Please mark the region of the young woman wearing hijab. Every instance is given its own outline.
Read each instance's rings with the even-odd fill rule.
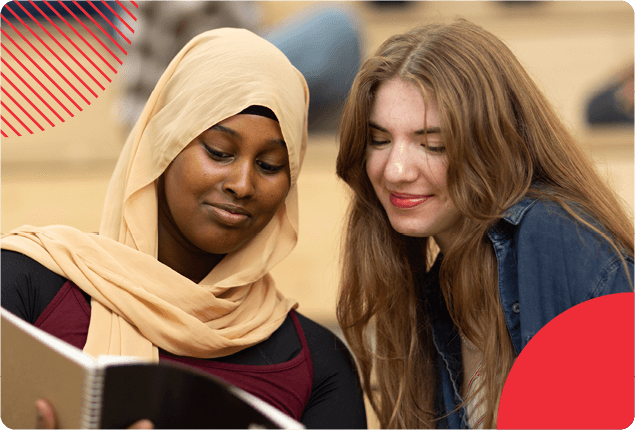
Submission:
[[[168,66],[124,146],[108,189],[99,234],[87,234],[67,226],[21,227],[2,236],[2,306],[24,319],[95,356],[104,354],[137,356],[152,361],[176,361],[209,372],[257,396],[310,427],[327,428],[366,427],[363,399],[351,357],[342,343],[327,330],[294,311],[298,304],[279,293],[268,271],[290,253],[296,243],[298,231],[298,202],[297,179],[307,143],[308,90],[304,78],[275,46],[246,30],[220,29],[204,33],[191,40]]]
[[[633,224],[613,192],[605,185],[545,98],[509,49],[492,34],[462,19],[448,25],[431,25],[389,38],[363,65],[356,78],[341,120],[337,173],[353,190],[344,250],[338,318],[359,365],[363,384],[383,428],[440,428],[495,427],[502,387],[515,359],[540,328],[572,306],[601,295],[633,291]],[[376,379],[378,391],[371,390],[371,376]]]

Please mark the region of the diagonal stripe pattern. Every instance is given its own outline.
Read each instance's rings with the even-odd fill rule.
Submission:
[[[1,67],[0,96],[1,100],[0,133],[4,138],[21,136],[50,128],[75,116],[92,103],[107,87],[123,62],[120,55],[127,55],[125,45],[130,45],[135,31],[137,4],[129,0],[55,1],[13,0],[4,5],[1,12]]]

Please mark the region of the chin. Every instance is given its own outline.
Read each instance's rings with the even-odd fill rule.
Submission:
[[[399,225],[391,224],[394,229],[399,233],[405,236],[422,238],[425,237],[430,237],[433,233],[427,229],[418,227]]]
[[[202,241],[197,242],[193,242],[193,245],[200,250],[200,252],[207,254],[221,255],[225,255],[231,253],[235,251],[244,245],[244,241],[237,243],[234,242],[220,243],[217,242],[213,243]]]
[[[230,254],[241,249],[247,245],[251,240],[245,240],[236,243],[232,243],[222,246],[209,247],[209,251],[206,251],[212,254]]]
[[[241,246],[224,246],[220,247],[216,246],[216,247],[201,248],[205,253],[217,255],[226,255],[231,253],[241,248],[239,247]]]
[[[419,238],[426,238],[431,236],[431,234],[430,233],[414,231],[401,231],[397,230],[399,233],[405,236]]]

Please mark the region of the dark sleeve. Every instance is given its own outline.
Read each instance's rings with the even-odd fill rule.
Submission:
[[[353,358],[347,348],[338,337],[322,326],[297,313],[309,347],[314,371],[312,392],[303,414],[301,421],[307,428],[367,428],[366,414],[363,393]]]
[[[1,306],[29,323],[33,324],[63,286],[67,280],[53,272],[34,260],[20,253],[6,250],[1,251]]]
[[[586,109],[586,118],[588,123],[592,125],[633,124],[633,118],[632,107],[626,106],[619,99],[618,93],[623,89],[623,84],[619,83],[603,88],[597,93],[595,93],[589,102]]]

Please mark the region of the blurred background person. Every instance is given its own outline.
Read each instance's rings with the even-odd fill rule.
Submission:
[[[613,76],[597,91],[593,93],[586,109],[586,118],[588,123],[592,126],[632,126],[634,121],[633,113],[634,91],[634,72],[633,63],[631,60],[628,66],[621,70]]]
[[[129,126],[133,124],[160,75],[176,52],[195,35],[210,29],[222,27],[246,28],[258,33],[278,47],[303,74],[307,80],[311,95],[309,115],[309,126],[313,129],[333,126],[337,121],[339,109],[348,91],[359,66],[361,54],[359,20],[356,10],[340,3],[312,4],[272,27],[265,27],[262,23],[259,4],[252,2],[211,1],[147,1],[139,3],[136,38],[129,51],[129,58],[125,66],[125,80],[121,102],[124,123]]]

